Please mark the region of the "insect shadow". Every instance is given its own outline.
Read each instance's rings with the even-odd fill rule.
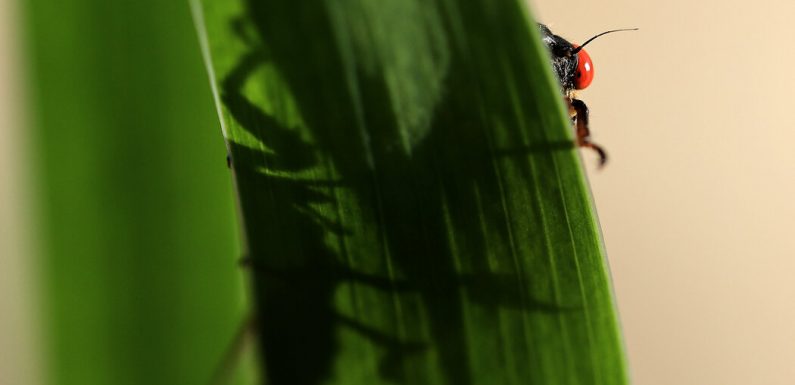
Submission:
[[[503,153],[486,150],[483,143],[489,140],[477,125],[478,116],[460,96],[457,87],[467,87],[467,71],[451,66],[443,82],[447,90],[435,108],[424,139],[409,155],[395,146],[400,135],[385,78],[361,71],[356,74],[365,117],[357,116],[343,61],[322,2],[248,0],[247,15],[256,37],[245,37],[239,18],[230,23],[252,47],[222,81],[221,98],[227,110],[239,126],[265,145],[269,151],[229,143],[244,218],[256,312],[257,339],[267,384],[315,385],[328,382],[333,374],[331,368],[341,348],[340,330],[351,331],[386,352],[379,358],[378,375],[396,383],[412,383],[405,371],[405,359],[435,350],[443,377],[448,384],[468,385],[474,382],[466,368],[469,359],[461,297],[496,314],[499,308],[555,313],[572,309],[533,299],[521,288],[528,284],[517,274],[493,273],[486,255],[491,246],[481,223],[501,223],[498,233],[509,233],[493,158],[570,149],[573,143],[507,150]],[[428,321],[427,336],[402,337],[396,330],[380,330],[334,308],[334,295],[341,285],[354,282],[396,297],[414,292]],[[352,195],[360,209],[370,215],[385,250],[381,253],[394,261],[398,278],[361,272],[348,262],[354,252],[345,248],[345,239],[357,236],[353,230],[318,209],[343,211],[340,194]],[[243,92],[244,84],[266,63],[275,67],[288,87],[313,142],[306,141],[296,127],[287,127],[252,103]],[[284,174],[321,169],[326,164],[336,172],[309,180]],[[459,273],[456,258],[469,260],[465,273]],[[311,25],[315,33],[306,36],[297,25]],[[356,123],[361,119],[368,130],[365,134]],[[339,240],[333,248],[328,239]],[[451,227],[457,238],[449,238]]]

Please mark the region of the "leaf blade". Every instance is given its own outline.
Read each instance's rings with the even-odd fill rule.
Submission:
[[[271,382],[416,383],[586,383],[619,384],[627,381],[598,226],[557,87],[536,30],[519,2],[393,1],[331,0],[309,4],[240,2],[225,9],[219,2],[203,1],[211,52],[228,56],[208,66],[221,75],[219,97],[222,102],[252,260],[257,307],[267,326],[259,340]],[[241,35],[223,29],[229,20],[245,20],[256,41],[240,48]],[[304,356],[301,369],[284,357]]]

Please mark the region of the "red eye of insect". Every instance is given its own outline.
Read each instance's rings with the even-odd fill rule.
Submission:
[[[590,57],[584,49],[582,49],[577,53],[578,59],[578,64],[574,81],[575,88],[579,90],[584,89],[590,85],[594,76],[594,70],[592,61]]]

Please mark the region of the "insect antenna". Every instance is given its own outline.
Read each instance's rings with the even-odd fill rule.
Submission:
[[[631,28],[627,29],[619,29],[606,31],[598,34],[594,36],[589,39],[584,43],[576,48],[572,51],[572,54],[575,54],[581,50],[581,49],[592,41],[599,37],[609,33],[625,31],[635,31],[639,29],[637,28]]]

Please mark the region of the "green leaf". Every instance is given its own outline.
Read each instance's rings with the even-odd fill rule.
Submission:
[[[253,281],[254,300],[259,319],[258,339],[265,379],[268,384],[625,384],[627,380],[622,348],[598,225],[559,90],[534,22],[519,0],[393,0],[257,1],[195,0],[194,11],[216,93],[224,135],[232,155]]]
[[[42,215],[43,283],[46,346],[49,356],[48,383],[65,385],[202,384],[208,380],[245,314],[241,272],[237,265],[234,206],[223,145],[218,138],[211,97],[187,2],[150,0],[123,2],[97,0],[45,1],[21,1],[26,17],[31,82],[33,87],[31,109],[35,116],[35,157],[37,161]]]

